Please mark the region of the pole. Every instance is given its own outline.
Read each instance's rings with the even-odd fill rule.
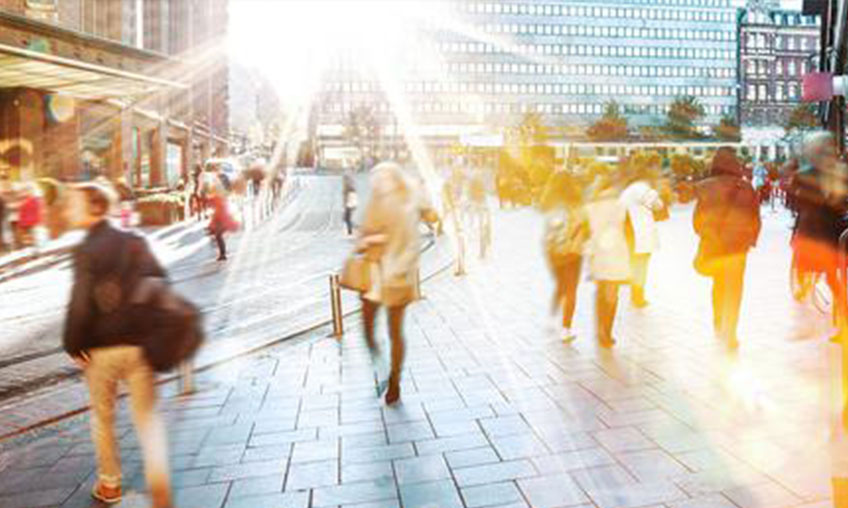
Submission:
[[[341,291],[338,274],[333,274],[329,276],[330,291],[330,295],[333,329],[332,337],[334,337],[338,340],[340,340],[344,333],[343,328],[342,307],[341,296]]]
[[[457,232],[457,265],[455,273],[456,276],[461,276],[466,274],[465,261],[465,239],[463,231],[460,228]]]
[[[421,290],[421,286],[420,269],[416,269],[414,283],[414,296],[415,300],[419,300],[423,299]]]
[[[193,377],[193,372],[190,361],[184,361],[179,365],[180,393],[182,395],[187,395],[194,392]]]

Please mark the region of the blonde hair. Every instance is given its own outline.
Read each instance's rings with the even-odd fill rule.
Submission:
[[[97,183],[91,183],[75,184],[74,189],[82,193],[85,198],[89,212],[95,216],[102,217],[107,215],[113,208],[118,201],[118,197],[113,189],[107,186]]]
[[[412,186],[407,176],[401,167],[396,162],[383,162],[378,164],[371,169],[370,176],[372,187],[376,188],[382,183],[386,181],[391,181],[394,185],[391,193],[396,193],[404,197],[408,197],[412,190]]]

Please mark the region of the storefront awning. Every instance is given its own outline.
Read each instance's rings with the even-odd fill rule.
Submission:
[[[188,88],[185,84],[151,77],[108,67],[6,45],[0,43],[0,87],[25,87],[67,94],[86,99],[102,99],[116,97],[124,97],[149,93],[164,89],[179,89]]]

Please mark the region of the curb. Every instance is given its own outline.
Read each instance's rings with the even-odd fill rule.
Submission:
[[[192,366],[192,373],[203,372],[232,361],[301,337],[332,324],[332,316],[305,326],[301,329],[290,332],[280,337],[272,338],[259,344],[254,345],[236,353],[222,358],[214,358],[201,365]],[[36,431],[87,412],[90,408],[87,404],[86,406],[67,410],[56,415],[52,415],[39,421],[27,425],[5,434],[0,435],[0,443],[30,432]],[[441,263],[437,261],[433,271],[421,278],[421,284],[428,282],[450,270],[455,261],[451,256],[449,259]],[[162,386],[174,382],[180,382],[180,375],[176,372],[157,379],[156,386]],[[422,254],[437,246],[436,237],[430,237],[421,249]],[[343,319],[360,313],[362,309],[358,307],[341,314]],[[286,206],[291,200],[281,203],[281,206]],[[125,398],[127,393],[119,395],[119,399]],[[180,398],[179,394],[174,398]]]
[[[198,373],[206,371],[227,363],[301,337],[332,324],[332,317],[307,326],[301,329],[248,348],[225,358],[215,359],[199,366],[193,366],[192,373]],[[44,419],[0,436],[0,443],[30,432],[36,431],[89,411],[90,406],[86,406],[68,410],[57,415],[53,415]],[[454,263],[452,258],[436,268],[431,273],[421,278],[421,284],[428,282],[450,270]],[[180,381],[180,375],[176,372],[156,380],[157,387]],[[355,308],[342,314],[343,319],[360,313],[362,308]],[[436,243],[432,238],[422,249],[422,253],[432,249]],[[118,400],[125,399],[129,394],[123,393],[117,396]],[[179,394],[171,398],[179,398],[184,395]]]

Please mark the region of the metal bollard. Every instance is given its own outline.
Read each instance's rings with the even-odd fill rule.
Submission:
[[[465,240],[464,235],[461,230],[457,234],[457,266],[455,272],[455,276],[461,276],[466,274],[465,263]]]
[[[418,268],[415,273],[414,286],[414,300],[420,300],[424,299],[421,289],[421,284],[420,271]]]
[[[181,363],[179,367],[180,379],[180,395],[187,395],[194,392],[193,377],[193,371],[190,360]]]
[[[342,308],[340,279],[338,274],[333,274],[329,276],[330,290],[330,295],[333,329],[332,336],[339,340],[340,340],[344,333],[343,326]]]

